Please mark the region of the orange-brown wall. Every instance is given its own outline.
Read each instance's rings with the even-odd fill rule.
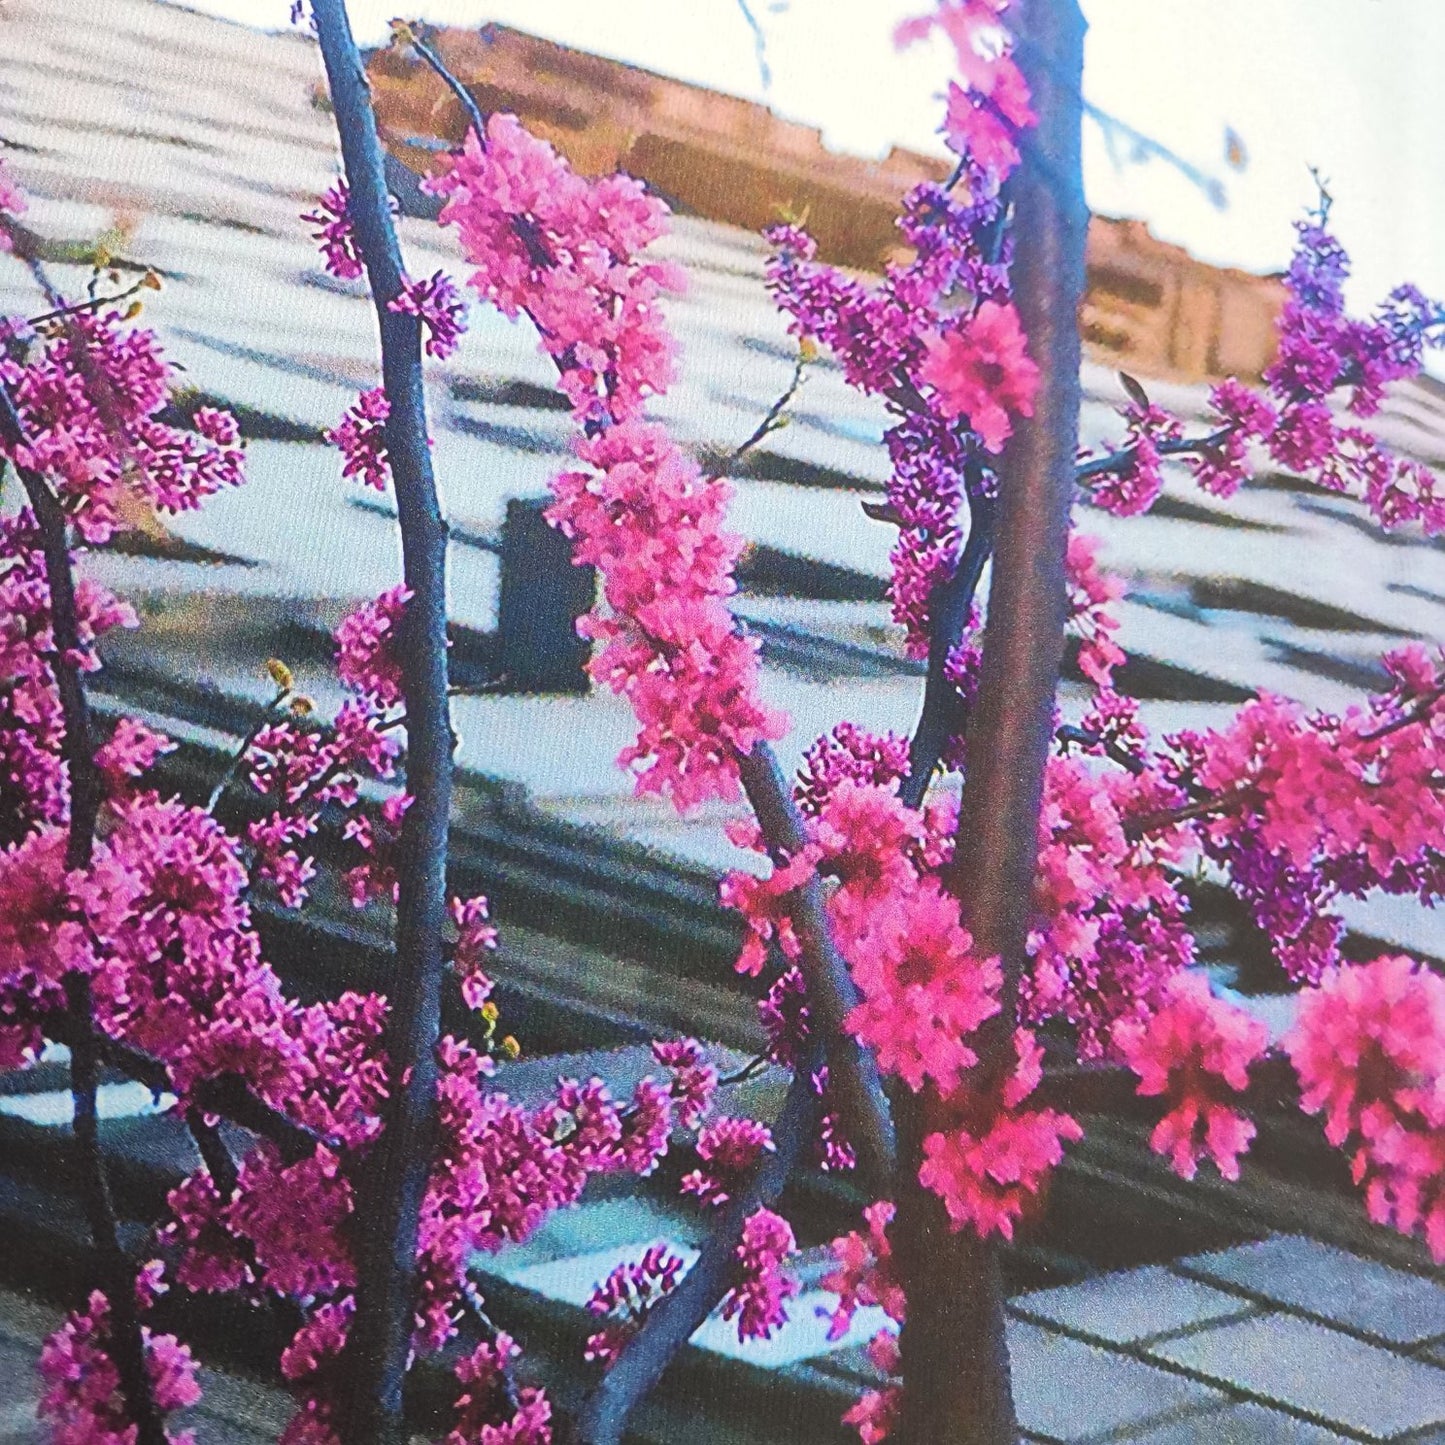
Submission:
[[[589,175],[621,168],[642,178],[681,209],[756,231],[785,215],[805,218],[825,260],[874,271],[900,249],[894,222],[901,197],[914,185],[946,176],[945,163],[897,148],[880,162],[831,152],[816,129],[781,120],[765,107],[558,45],[500,25],[473,30],[447,29],[433,37],[439,54],[485,110],[511,110]],[[1087,345],[1094,357],[1145,375],[1191,380],[1227,375],[1258,376],[1273,355],[1273,327],[1283,295],[1279,280],[1202,265],[1180,248],[1157,241],[1140,222],[1094,218],[1088,237],[1088,290],[1080,324]],[[368,63],[383,133],[394,154],[420,172],[435,166],[435,139],[459,142],[465,126],[461,108],[432,71],[415,59],[387,49]]]

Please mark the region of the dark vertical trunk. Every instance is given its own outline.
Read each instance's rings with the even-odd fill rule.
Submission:
[[[1066,613],[1064,564],[1077,443],[1080,351],[1076,318],[1083,287],[1086,214],[1082,191],[1081,146],[1083,20],[1076,0],[1015,0],[1006,17],[1017,38],[1017,58],[1029,82],[1040,124],[1024,141],[1024,164],[1011,185],[1015,209],[1014,290],[1031,351],[1042,372],[1035,417],[1020,422],[1002,460],[997,537],[980,689],[969,731],[969,764],[955,860],[948,877],[981,953],[1000,956],[1005,976],[1004,1009],[986,1034],[980,1068],[995,1078],[1010,1065],[1036,858],[1036,837]],[[1011,1387],[997,1246],[968,1232],[952,1234],[942,1204],[916,1181],[922,1137],[945,1122],[938,1102],[926,1095],[908,1100],[900,1121],[904,1161],[899,1193],[898,1244],[908,1289],[908,1319],[901,1338],[906,1401],[896,1439],[904,1445],[1016,1445],[1018,1434]]]
[[[403,1393],[415,1312],[415,1261],[419,1217],[435,1141],[437,1064],[446,898],[445,872],[452,779],[452,738],[448,709],[445,583],[446,528],[439,509],[427,437],[419,320],[387,309],[403,287],[404,269],[385,184],[383,158],[365,76],[342,0],[313,0],[312,10],[329,83],[350,194],[350,215],[372,292],[379,324],[384,385],[390,405],[386,436],[396,497],[406,585],[411,589],[402,639],[403,689],[406,705],[406,787],[413,801],[404,819],[398,860],[399,894],[387,1042],[392,1093],[381,1137],[361,1182],[357,1211],[357,1307],[347,1348],[349,1372],[339,1425],[348,1445],[403,1441]]]

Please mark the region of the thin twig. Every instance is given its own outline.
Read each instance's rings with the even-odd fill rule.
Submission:
[[[474,98],[456,76],[449,70],[429,44],[425,42],[408,25],[404,38],[434,71],[462,105],[481,149],[486,150],[487,140],[484,117]]]
[[[213,814],[223,795],[240,770],[251,747],[265,727],[269,725],[276,710],[291,693],[291,687],[279,687],[276,695],[267,706],[265,711],[248,732],[210,793],[205,808],[206,814]]]
[[[1126,838],[1134,842],[1149,833],[1184,822],[1227,812],[1248,800],[1254,791],[1250,786],[1244,785],[1228,793],[1207,796],[1173,809],[1165,809],[1125,819],[1123,825]]]
[[[754,1057],[736,1071],[717,1080],[717,1087],[722,1088],[732,1087],[749,1082],[765,1073],[773,1061],[768,1055],[763,1054]]]
[[[148,273],[126,290],[110,296],[89,298],[85,301],[62,306],[28,319],[25,324],[32,328],[84,314],[111,305],[131,299],[144,289],[156,289],[157,283],[152,272]]]
[[[1441,685],[1423,695],[1410,712],[1368,733],[1358,735],[1356,741],[1366,743],[1378,741],[1410,726],[1427,721],[1438,703],[1445,699],[1445,685]]]
[[[961,555],[950,576],[934,588],[930,600],[930,633],[928,670],[920,716],[909,745],[909,773],[900,786],[900,799],[910,808],[920,808],[949,741],[960,731],[964,720],[956,686],[948,676],[948,662],[966,627],[984,568],[993,553],[997,516],[997,501],[980,493],[970,498],[970,530]]]
[[[1186,439],[1167,439],[1156,443],[1158,454],[1165,457],[1189,454],[1203,454],[1219,446],[1235,432],[1236,427],[1230,424],[1205,437]],[[1080,462],[1075,471],[1076,480],[1086,482],[1100,475],[1121,470],[1133,464],[1137,458],[1138,445],[1130,445],[1110,454]]]
[[[711,474],[714,480],[729,476],[747,454],[771,434],[787,424],[783,414],[800,389],[809,357],[800,349],[789,384],[773,403],[752,434],[716,465]]]
[[[1136,776],[1141,775],[1147,767],[1146,762],[1136,754],[1130,752],[1115,741],[1107,739],[1100,734],[1072,725],[1063,725],[1056,731],[1056,739],[1066,747],[1071,744],[1087,748],[1097,747],[1109,758]]]
[[[737,0],[738,6],[752,34],[756,61],[763,90],[765,94],[771,87],[772,77],[771,69],[767,57],[767,37],[762,25],[753,11],[749,0]]]

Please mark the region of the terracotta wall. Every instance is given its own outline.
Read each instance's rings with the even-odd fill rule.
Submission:
[[[592,175],[620,167],[642,178],[681,209],[757,231],[782,216],[805,217],[825,260],[874,271],[900,249],[894,222],[900,198],[919,181],[943,179],[947,167],[937,159],[898,149],[879,162],[830,151],[816,129],[781,120],[765,107],[564,47],[499,25],[474,30],[446,29],[434,37],[441,56],[486,111],[509,109],[558,147],[577,168]],[[1155,240],[1142,223],[1095,218],[1089,233],[1089,288],[1081,322],[1087,346],[1097,358],[1146,375],[1191,380],[1224,375],[1258,376],[1272,355],[1274,318],[1283,298],[1279,281],[1202,265],[1181,249]],[[383,131],[392,152],[418,172],[434,166],[438,139],[455,144],[463,135],[462,109],[429,68],[394,51],[380,51],[368,63]]]

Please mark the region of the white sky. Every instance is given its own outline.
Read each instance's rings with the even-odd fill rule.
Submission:
[[[1307,167],[1317,165],[1333,186],[1337,230],[1356,259],[1356,304],[1366,308],[1398,281],[1409,279],[1436,296],[1445,293],[1445,0],[1082,0],[1091,25],[1084,87],[1090,101],[1227,183],[1228,203],[1221,211],[1163,162],[1114,166],[1097,125],[1087,127],[1086,178],[1092,207],[1102,213],[1146,218],[1159,236],[1185,244],[1203,259],[1266,271],[1287,263],[1292,221],[1314,194]],[[935,149],[939,93],[950,69],[942,41],[898,56],[889,42],[895,21],[928,8],[930,0],[752,0],[767,31],[772,88],[764,95],[750,33],[735,0],[350,0],[353,22],[362,40],[378,40],[401,4],[435,22],[476,24],[488,18],[769,104],[784,116],[818,125],[835,148],[879,154],[892,142]],[[290,0],[181,0],[190,6],[259,25],[284,25]],[[1226,127],[1242,137],[1249,159],[1242,174],[1225,164]]]

